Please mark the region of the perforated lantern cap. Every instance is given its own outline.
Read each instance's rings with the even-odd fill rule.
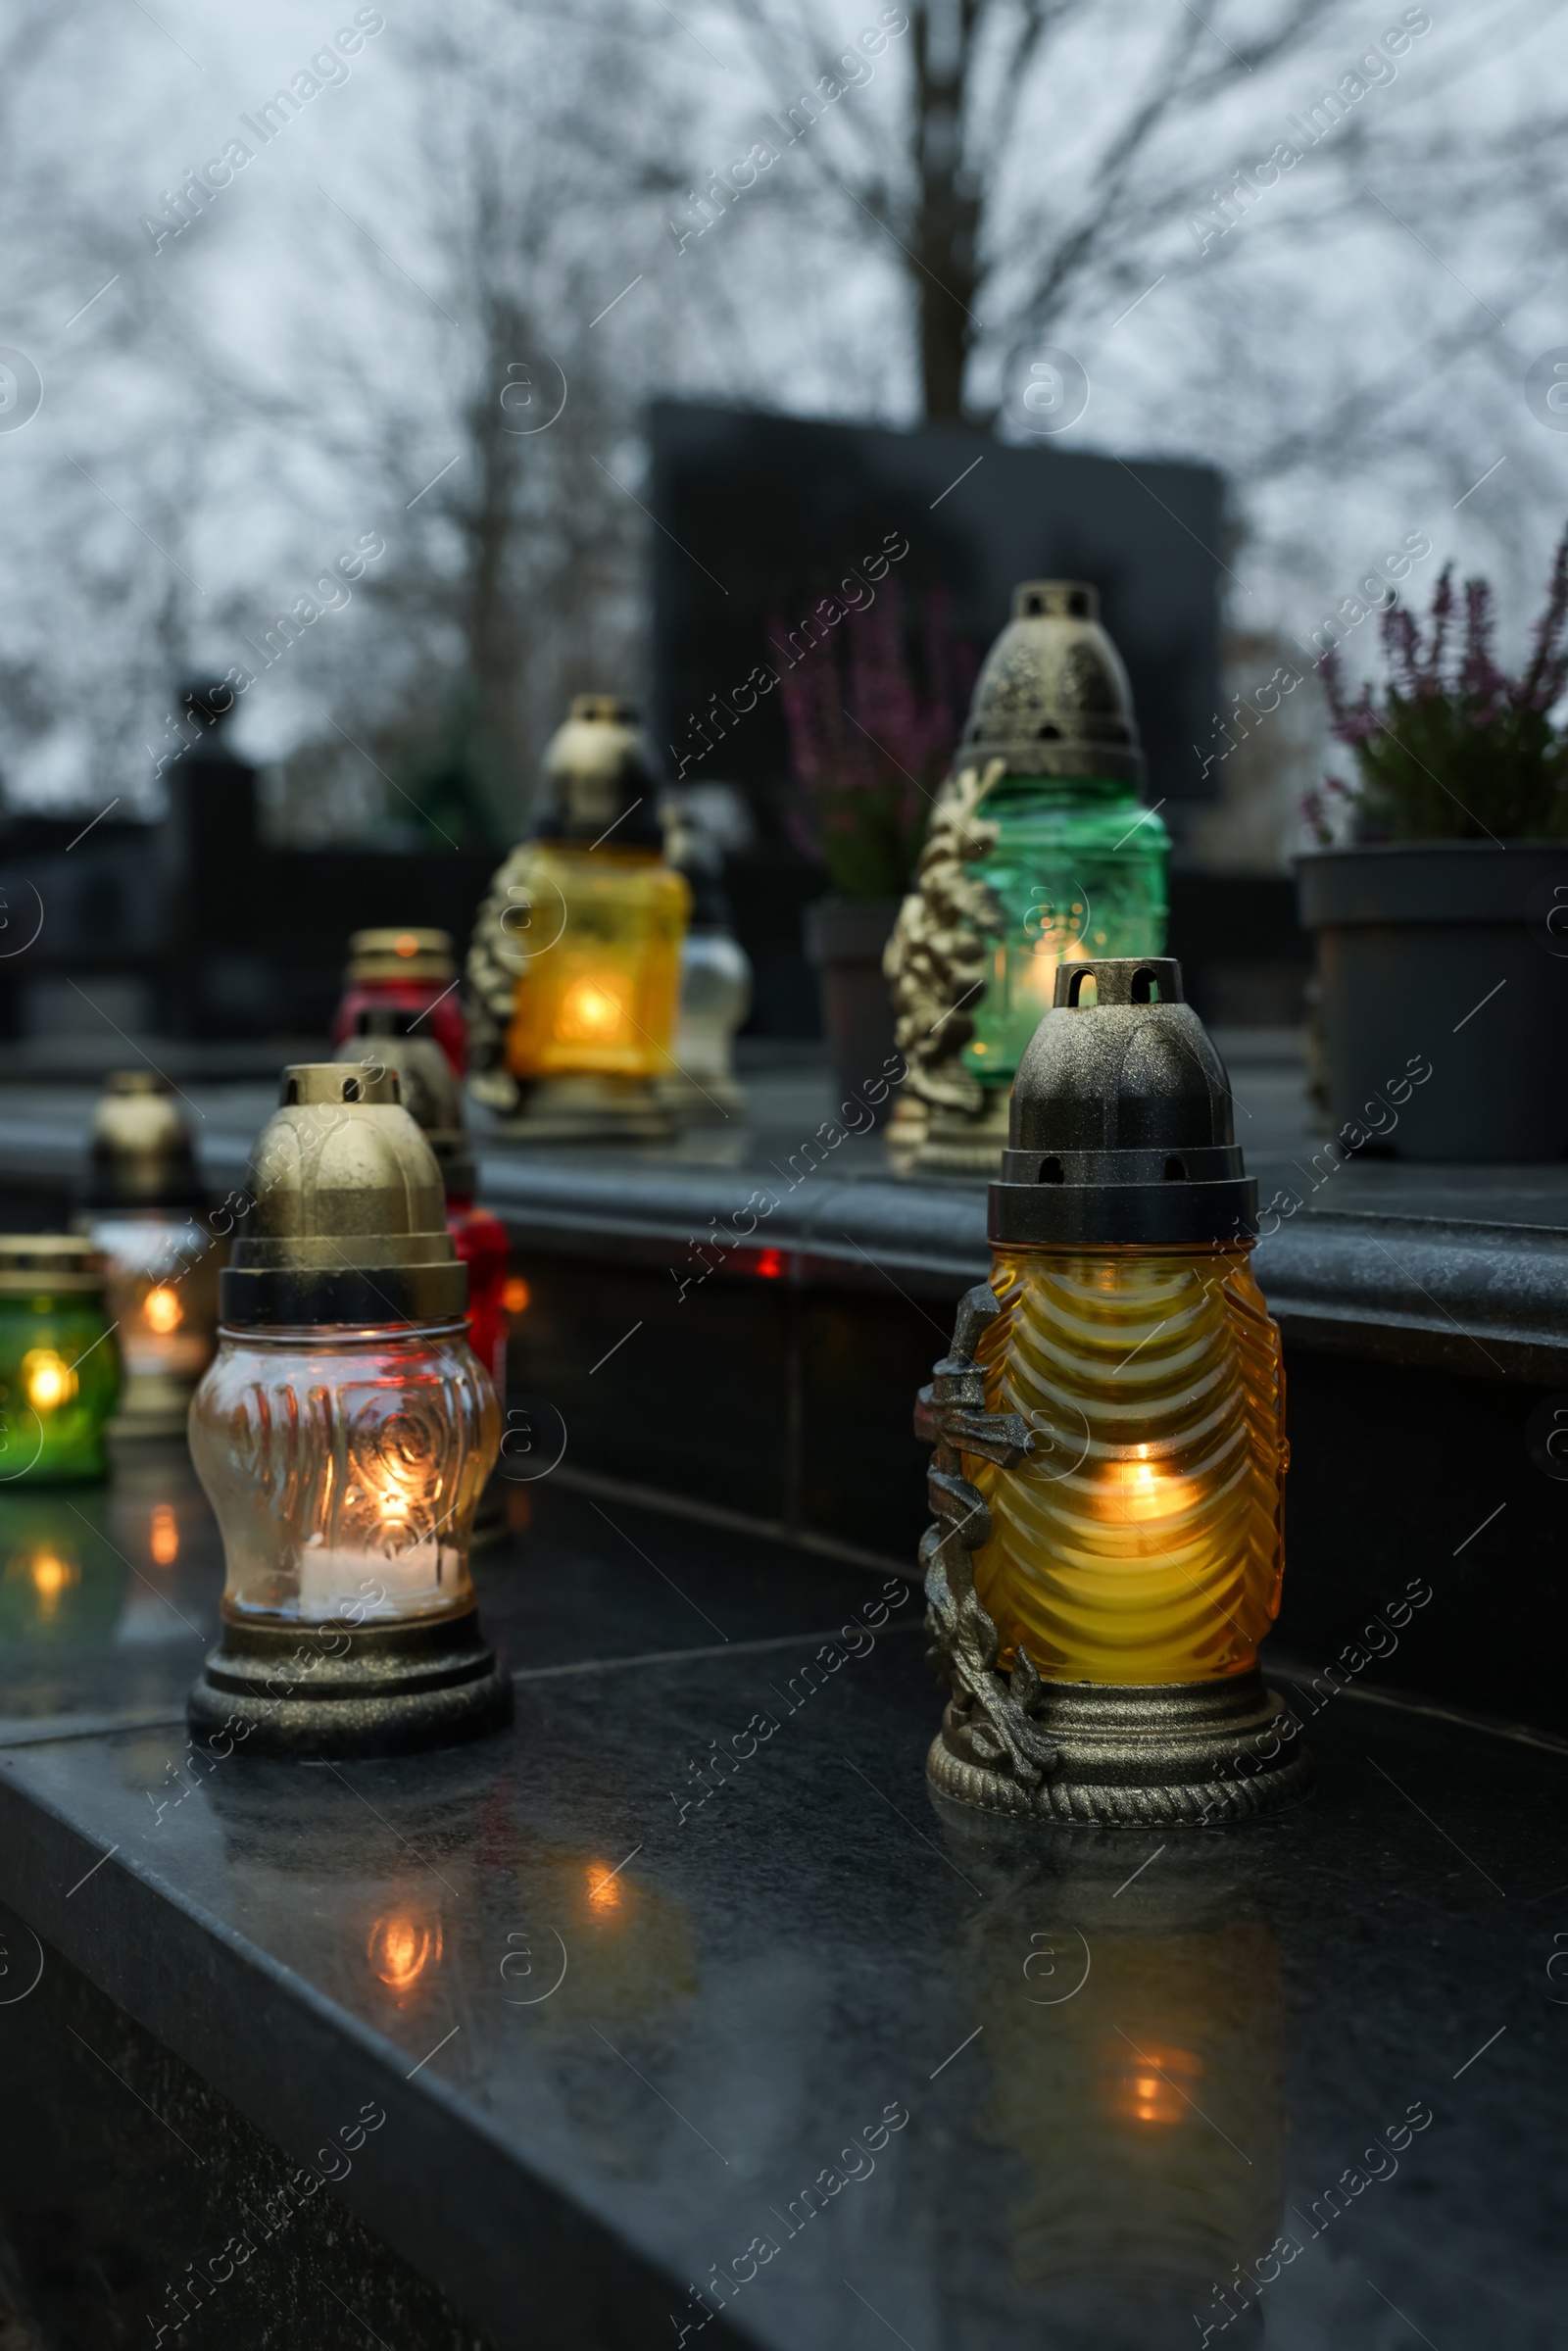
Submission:
[[[545,795],[535,833],[544,840],[616,849],[662,850],[664,841],[657,810],[662,782],[657,756],[633,703],[610,694],[585,694],[573,698],[567,719],[555,733],[545,753]]]
[[[960,764],[982,766],[1000,757],[1008,773],[1024,777],[1100,778],[1138,785],[1146,770],[1127,673],[1113,641],[1101,622],[1098,591],[1086,581],[1035,580],[1021,583],[1014,591],[1012,616],[990,649],[978,678],[957,757]]]
[[[283,1073],[282,1105],[263,1130],[254,1153],[248,1189],[253,1202],[240,1229],[220,1288],[222,1321],[230,1327],[425,1325],[459,1320],[467,1310],[467,1269],[457,1258],[446,1227],[444,1187],[430,1145],[401,1101],[396,1071],[334,1062],[292,1066]]]
[[[1025,1051],[1015,1080],[1002,1178],[990,1191],[989,1237],[998,1245],[1055,1246],[1221,1244],[1256,1238],[1256,1189],[1235,1141],[1231,1092],[1225,1068],[1195,1010],[1184,1001],[1180,963],[1171,957],[1100,958],[1063,964],[1056,972],[1054,1001]]]

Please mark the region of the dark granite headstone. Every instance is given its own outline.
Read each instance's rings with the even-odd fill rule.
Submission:
[[[1100,588],[1104,620],[1128,666],[1149,765],[1149,799],[1179,803],[1211,797],[1194,744],[1209,745],[1216,703],[1224,482],[1213,467],[1003,445],[981,430],[944,424],[907,431],[829,423],[678,403],[657,403],[651,413],[655,680],[653,718],[672,772],[689,754],[687,773],[768,787],[788,774],[788,746],[777,692],[763,692],[751,711],[736,710],[733,694],[759,662],[783,671],[792,648],[771,643],[773,621],[804,622],[816,600],[891,542],[909,547],[886,573],[901,580],[907,605],[938,585],[948,593],[953,630],[982,653],[1009,616],[1013,585],[1028,577],[1078,576]],[[714,694],[735,715],[713,711]]]

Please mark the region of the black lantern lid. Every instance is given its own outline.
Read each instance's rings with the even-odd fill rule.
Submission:
[[[1057,968],[1054,1003],[1024,1053],[1012,1093],[1009,1139],[1001,1181],[990,1188],[989,1231],[993,1243],[1030,1246],[1200,1245],[1253,1240],[1256,1233],[1256,1189],[1234,1138],[1231,1091],[1226,1071],[1196,1012],[1184,1001],[1180,963],[1169,956],[1075,960]],[[1097,993],[1093,1004],[1081,1000],[1091,977]]]
[[[1126,669],[1111,638],[1100,620],[1098,592],[1090,583],[1069,580],[1032,580],[1015,588],[1012,617],[992,645],[977,680],[958,754],[958,764],[980,766],[1001,758],[1007,773],[1023,777],[1098,777],[1137,786],[1144,780],[1145,765]]]
[[[544,759],[546,791],[534,833],[544,841],[661,852],[664,843],[658,807],[662,783],[656,753],[632,703],[612,695],[587,694],[574,697],[567,718],[549,743]]]

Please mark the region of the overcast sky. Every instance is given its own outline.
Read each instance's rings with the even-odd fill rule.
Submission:
[[[898,130],[910,43],[896,36],[807,151],[791,152],[710,234],[675,251],[673,187],[743,155],[792,90],[771,85],[731,0],[626,0],[621,16],[473,2],[458,24],[458,64],[433,67],[434,8],[173,0],[59,12],[18,0],[0,113],[8,220],[0,361],[0,468],[10,559],[0,576],[0,769],[23,798],[92,798],[107,778],[150,806],[156,734],[185,665],[225,669],[285,604],[368,539],[376,580],[443,562],[438,473],[461,454],[478,335],[455,255],[479,119],[530,192],[534,395],[563,352],[598,372],[615,413],[605,467],[640,495],[637,405],[660,390],[901,424],[918,415],[918,375],[907,265],[887,231],[827,188],[821,168]],[[1494,572],[1516,644],[1568,508],[1568,439],[1527,396],[1526,370],[1567,338],[1561,161],[1534,138],[1561,70],[1561,7],[1341,9],[1306,52],[1248,77],[1200,121],[1166,124],[1152,161],[1186,186],[1139,246],[1146,291],[1076,290],[1039,347],[1068,351],[1088,374],[1089,404],[1056,446],[1208,459],[1233,479],[1230,620],[1303,630],[1410,533],[1433,545],[1409,585],[1423,595],[1446,557]],[[1026,99],[994,232],[1026,269],[1034,221],[1069,217],[1184,0],[1122,0],[1081,11]],[[309,648],[247,695],[239,726],[252,754],[272,758],[320,728],[323,696],[392,694],[409,654],[359,588],[316,623]],[[1005,268],[970,373],[972,397],[989,404],[1031,356],[1007,333]],[[1211,197],[1285,142],[1302,152],[1219,236]],[[231,177],[179,234],[157,234],[166,192],[229,153]],[[1310,108],[1349,76],[1363,88],[1333,131],[1310,139]],[[879,20],[868,0],[819,10],[845,43]],[[1204,14],[1222,47],[1261,19],[1244,0]],[[260,114],[278,88],[302,94],[292,121]]]

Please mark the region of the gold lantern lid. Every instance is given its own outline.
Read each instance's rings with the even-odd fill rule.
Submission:
[[[662,778],[652,741],[638,721],[637,706],[618,696],[595,693],[575,696],[567,718],[552,738],[544,758],[546,793],[535,831],[544,840],[658,851],[663,847],[658,811]]]
[[[103,1264],[90,1240],[79,1236],[48,1234],[0,1235],[0,1297],[34,1297],[46,1295],[98,1295],[103,1292]]]
[[[1000,758],[1008,773],[1028,777],[1095,777],[1140,785],[1146,770],[1126,669],[1112,641],[1099,619],[1099,592],[1087,582],[1036,579],[1015,588],[1012,617],[990,649],[977,682],[956,763],[980,767]]]
[[[83,1205],[90,1210],[196,1208],[204,1204],[206,1196],[196,1168],[189,1128],[167,1083],[152,1069],[110,1071],[93,1116]]]
[[[440,1047],[428,1034],[413,1026],[424,1017],[392,1004],[367,1004],[360,1006],[352,1035],[338,1048],[336,1060],[368,1070],[389,1068],[397,1073],[402,1103],[422,1130],[434,1153],[449,1198],[471,1199],[476,1180],[460,1087]]]
[[[395,1069],[333,1063],[293,1065],[283,1072],[281,1106],[263,1130],[253,1154],[249,1188],[252,1202],[220,1279],[222,1321],[234,1327],[421,1324],[457,1321],[467,1311],[467,1269],[458,1260],[445,1223],[445,1188],[428,1141],[402,1102]]]
[[[458,977],[451,935],[442,929],[414,927],[398,928],[383,927],[359,930],[350,938],[350,958],[345,975],[347,984],[391,980],[450,982]]]

